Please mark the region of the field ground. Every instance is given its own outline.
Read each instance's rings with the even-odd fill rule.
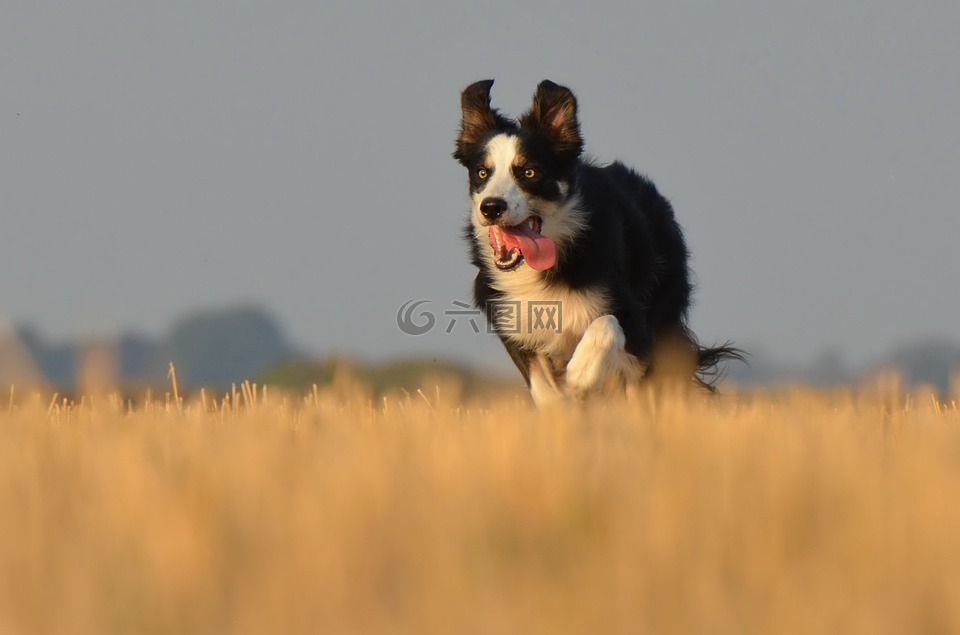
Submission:
[[[730,394],[723,397],[643,395],[628,402],[537,412],[520,398],[482,406],[458,403],[453,388],[389,397],[373,404],[358,386],[341,386],[296,397],[247,386],[226,400],[199,394],[182,403],[173,397],[130,403],[113,394],[91,395],[71,404],[49,394],[11,394],[0,406],[0,634],[211,633],[632,633],[960,633],[960,412],[954,400],[886,389]]]

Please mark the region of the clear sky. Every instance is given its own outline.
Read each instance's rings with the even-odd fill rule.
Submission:
[[[459,116],[459,90],[476,79],[495,78],[494,102],[512,115],[525,110],[537,81],[547,77],[577,92],[588,153],[603,161],[619,158],[650,176],[673,202],[691,248],[699,288],[691,324],[704,340],[729,339],[783,360],[807,360],[832,347],[853,360],[868,359],[902,340],[933,333],[960,338],[960,37],[960,2],[950,1],[652,2],[274,2],[4,0],[0,19],[0,321],[36,324],[46,336],[107,335],[127,328],[157,334],[190,309],[253,301],[271,308],[298,344],[320,353],[333,350],[378,358],[417,351],[507,366],[506,357],[489,335],[475,335],[463,320],[446,336],[443,311],[468,298],[472,273],[459,235],[467,204],[464,172],[450,157]],[[398,307],[409,298],[430,299],[441,324],[426,337],[403,336],[395,325]]]

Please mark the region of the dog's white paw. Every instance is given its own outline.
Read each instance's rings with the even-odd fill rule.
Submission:
[[[590,324],[576,348],[566,368],[566,385],[571,396],[583,398],[602,389],[614,373],[619,376],[624,356],[625,336],[617,319],[611,315],[603,315]]]

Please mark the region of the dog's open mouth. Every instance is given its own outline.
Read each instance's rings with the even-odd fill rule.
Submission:
[[[500,270],[507,271],[515,269],[525,262],[533,269],[541,271],[553,267],[556,263],[556,249],[553,240],[541,234],[542,222],[538,216],[532,216],[521,224],[513,226],[505,226],[493,225],[489,227],[489,240],[493,251],[495,264]]]

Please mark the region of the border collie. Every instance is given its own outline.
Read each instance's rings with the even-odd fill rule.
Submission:
[[[685,325],[691,290],[687,248],[671,206],[650,181],[618,161],[602,167],[580,157],[583,149],[575,95],[567,88],[546,80],[538,85],[530,109],[514,121],[490,106],[491,79],[469,85],[461,94],[462,117],[454,158],[468,169],[471,207],[466,233],[473,263],[479,270],[474,283],[474,304],[483,311],[525,380],[537,405],[559,398],[583,399],[592,395],[620,393],[647,377],[684,377],[712,390],[720,361],[743,358],[740,351],[728,345],[702,348]]]

